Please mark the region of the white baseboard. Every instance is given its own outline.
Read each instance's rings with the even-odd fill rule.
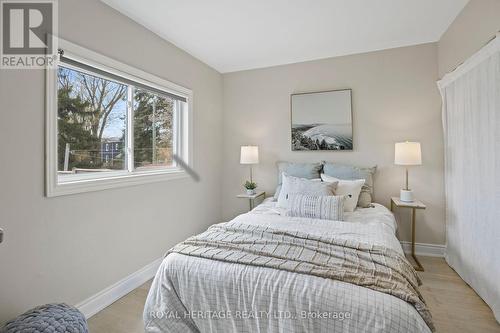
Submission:
[[[421,256],[440,257],[444,257],[445,253],[445,245],[439,244],[417,243],[415,243],[415,254]],[[405,253],[411,253],[411,242],[407,241],[401,241],[401,244]]]
[[[103,290],[83,301],[75,305],[84,315],[88,319],[114,302],[154,277],[163,259],[162,257],[153,262]]]

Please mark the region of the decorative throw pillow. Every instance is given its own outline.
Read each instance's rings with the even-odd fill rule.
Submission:
[[[289,207],[286,213],[287,216],[310,218],[339,221],[343,221],[344,205],[346,197],[344,196],[320,196],[297,194],[299,195],[291,195],[289,202]]]
[[[359,196],[357,206],[364,208],[369,207],[373,201],[374,185],[373,177],[377,170],[377,166],[366,168],[340,164],[328,162],[324,162],[323,173],[328,176],[334,177],[338,179],[349,180],[364,179],[365,183],[362,188],[361,192]]]
[[[281,189],[282,179],[282,174],[285,173],[290,176],[309,179],[320,179],[320,172],[322,167],[322,163],[307,163],[285,162],[277,162],[278,172],[278,185],[274,197],[277,201]]]
[[[288,207],[288,202],[290,195],[295,194],[318,195],[329,196],[327,195],[333,196],[335,189],[337,185],[337,182],[330,182],[328,183],[320,181],[294,177],[283,174],[283,181],[281,190],[278,199],[277,207],[286,208]]]
[[[338,183],[335,190],[335,195],[342,195],[346,196],[346,201],[344,205],[344,210],[347,212],[353,212],[357,205],[359,196],[363,186],[365,183],[365,179],[349,180],[343,180],[332,177],[322,174],[321,178],[324,182],[333,183],[337,182]]]

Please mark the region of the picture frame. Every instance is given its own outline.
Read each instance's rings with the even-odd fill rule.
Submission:
[[[352,106],[352,89],[340,89],[338,90],[332,90],[291,94],[290,100],[291,108],[291,147],[292,151],[353,151],[353,129]]]

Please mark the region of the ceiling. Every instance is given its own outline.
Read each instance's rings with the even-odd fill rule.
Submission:
[[[222,73],[359,53],[437,41],[469,0],[209,0],[101,0],[104,2]]]

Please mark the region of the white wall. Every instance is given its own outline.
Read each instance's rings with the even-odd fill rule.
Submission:
[[[439,71],[440,77],[451,71],[480,49],[491,39],[495,36],[496,32],[500,31],[500,0],[470,0],[461,12],[443,35],[438,43],[439,65]]]
[[[38,304],[61,301],[74,304],[83,300],[160,257],[172,246],[188,236],[202,231],[209,224],[220,222],[221,208],[220,195],[222,151],[222,79],[220,74],[97,0],[59,0],[60,37],[194,90],[194,166],[202,178],[200,183],[185,179],[133,187],[53,198],[44,198],[44,73],[40,70],[0,70],[0,77],[0,225],[5,231],[5,240],[0,246],[0,323]]]
[[[247,209],[247,202],[234,196],[243,190],[241,185],[248,176],[248,168],[239,164],[239,145],[255,144],[260,146],[261,163],[255,167],[254,178],[262,189],[273,194],[277,180],[276,161],[317,161],[326,160],[365,166],[379,165],[378,172],[375,179],[376,201],[389,206],[390,196],[397,196],[404,183],[404,169],[393,164],[395,142],[408,139],[422,142],[423,165],[410,169],[410,185],[414,190],[416,196],[427,204],[427,210],[417,214],[417,242],[444,244],[443,144],[439,93],[435,83],[438,77],[436,44],[415,46],[254,70],[223,74],[224,105],[224,162],[223,217],[228,219]],[[292,152],[290,145],[290,93],[330,90],[352,88],[353,100],[354,152]],[[401,223],[400,237],[404,240],[410,240],[408,216],[408,211],[399,213]]]

